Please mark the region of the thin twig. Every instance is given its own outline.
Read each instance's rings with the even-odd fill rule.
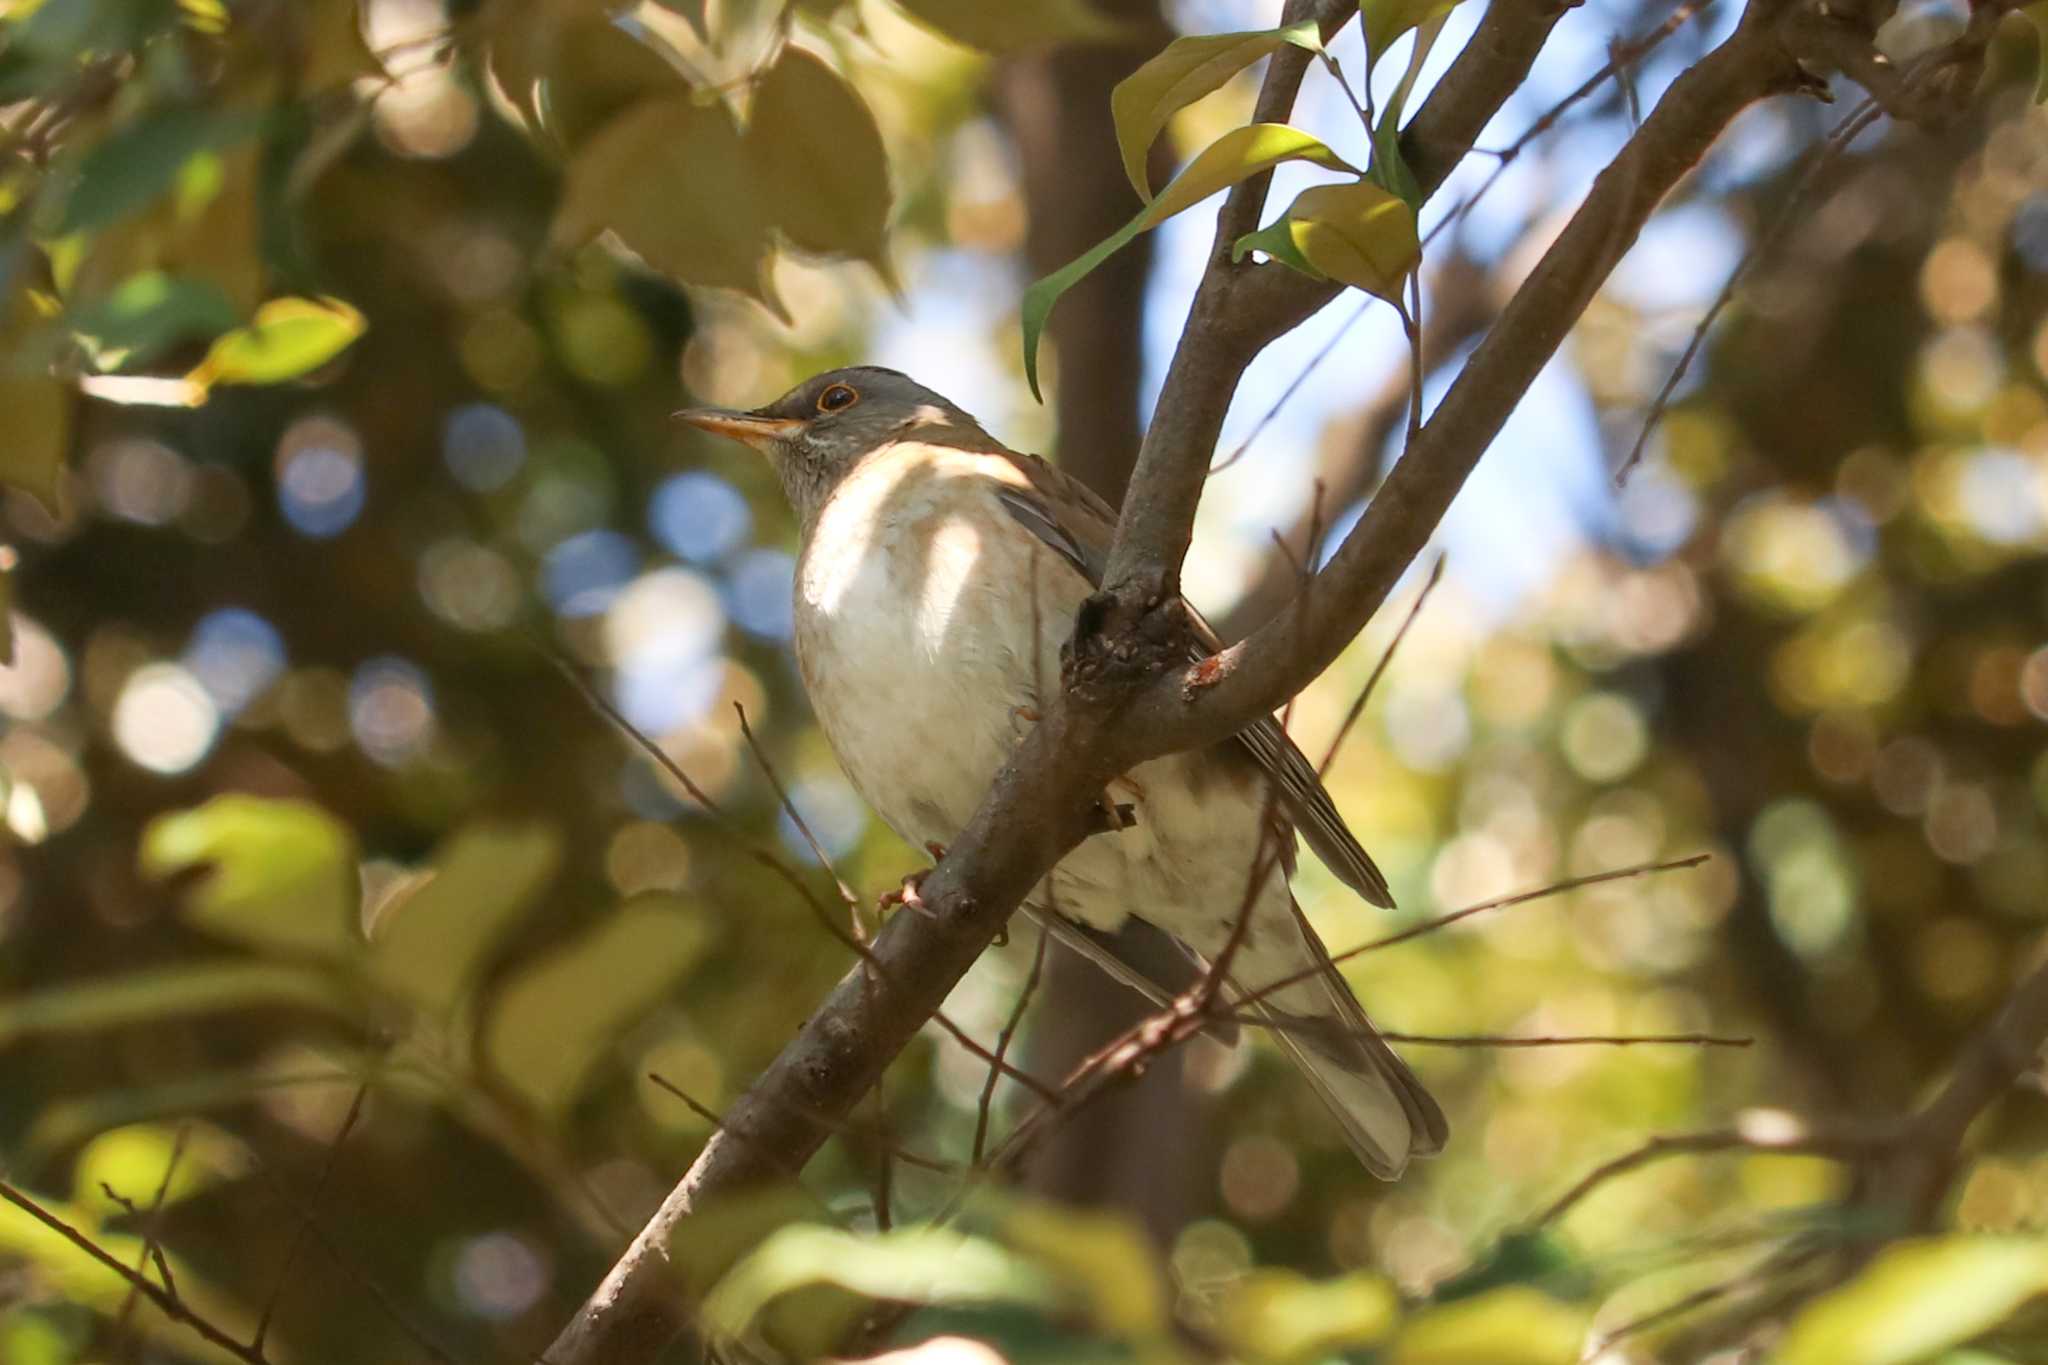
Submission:
[[[338,1163],[340,1151],[359,1119],[369,1088],[368,1082],[360,1082],[335,1135],[329,1144],[313,1187],[309,1203],[315,1211]],[[259,1318],[252,1342],[253,1349],[261,1353],[277,1308],[291,1279],[295,1264],[308,1236],[312,1220],[310,1216],[301,1224],[281,1264],[276,1281]]]
[[[1344,717],[1317,768],[1317,777],[1322,778],[1327,776],[1346,738],[1358,720],[1410,629],[1418,618],[1431,593],[1441,580],[1447,556],[1439,554],[1415,600]]]
[[[971,1153],[971,1163],[979,1167],[983,1157],[990,1119],[994,1092],[1001,1072],[1000,1064],[1007,1052],[1030,1000],[1039,985],[1051,933],[1041,927],[1038,933],[1030,968],[997,1039],[994,1050],[995,1064],[990,1065],[977,1103],[977,1118]]]
[[[167,1318],[185,1325],[211,1344],[249,1365],[269,1365],[268,1359],[257,1346],[245,1345],[195,1312],[176,1295],[149,1282],[145,1276],[117,1260],[86,1235],[54,1215],[42,1205],[4,1180],[0,1180],[0,1198],[22,1210],[41,1224],[65,1238],[99,1264],[125,1281],[135,1293],[149,1299]]]
[[[1374,301],[1367,299],[1347,318],[1314,354],[1261,416],[1246,435],[1224,459],[1211,465],[1208,471],[1209,477],[1222,472],[1239,462],[1258,438],[1277,417],[1316,370],[1334,351],[1352,329],[1370,310]]]
[[[775,793],[782,808],[806,842],[813,855],[836,884],[842,898],[849,907],[858,905],[858,898],[850,886],[838,875],[830,857],[792,801],[750,726],[743,704],[735,700],[734,708],[737,713],[742,734],[752,754]]]
[[[179,1125],[161,1178],[150,1204],[141,1233],[144,1245],[135,1268],[139,1274],[151,1260],[156,1265],[167,1292],[176,1293],[172,1276],[157,1239],[165,1203],[175,1172],[184,1152],[190,1133],[190,1127],[189,1123]],[[116,1337],[124,1335],[138,1297],[132,1283],[114,1322]]]

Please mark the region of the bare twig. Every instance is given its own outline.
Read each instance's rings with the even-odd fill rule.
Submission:
[[[858,907],[858,898],[852,889],[837,873],[831,859],[794,804],[750,726],[743,704],[735,700],[734,707],[743,736],[755,760],[774,791],[782,809],[799,832],[819,864],[833,880],[844,902],[850,907]]]
[[[1326,777],[1351,730],[1357,722],[1408,632],[1418,618],[1431,593],[1440,582],[1447,557],[1440,554],[1410,608],[1345,715],[1317,768],[1317,777]]]
[[[976,1126],[971,1151],[971,1162],[978,1167],[982,1162],[991,1114],[993,1095],[1002,1070],[1001,1063],[1041,978],[1050,935],[1045,929],[1039,929],[1030,968],[997,1039],[994,1051],[995,1062],[989,1066],[983,1087],[978,1098]]]
[[[181,1124],[178,1128],[159,1183],[150,1203],[141,1233],[144,1246],[135,1268],[139,1274],[153,1260],[167,1292],[176,1293],[170,1270],[157,1241],[165,1202],[190,1135],[190,1124]],[[132,1283],[114,1320],[114,1329],[117,1335],[124,1334],[138,1297]]]
[[[312,1219],[310,1214],[302,1221],[279,1269],[278,1276],[259,1318],[252,1341],[252,1348],[260,1355],[277,1308],[291,1279],[296,1261],[309,1235]],[[309,1200],[309,1209],[316,1209],[336,1167],[341,1149],[358,1121],[369,1089],[368,1082],[359,1083],[340,1125],[329,1144]]]
[[[10,1183],[0,1180],[0,1197],[64,1238],[130,1286],[133,1292],[151,1301],[166,1317],[187,1327],[215,1347],[250,1365],[270,1365],[259,1347],[242,1343],[198,1314],[174,1293],[149,1282],[145,1276],[119,1261],[82,1232],[62,1220]]]

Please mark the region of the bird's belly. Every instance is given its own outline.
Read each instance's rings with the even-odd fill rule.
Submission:
[[[1030,609],[1019,611],[1012,597],[1032,582],[1032,565],[1003,526],[960,520],[916,536],[870,535],[870,544],[836,543],[828,523],[816,529],[805,568],[831,566],[830,574],[799,571],[796,646],[800,666],[820,724],[853,785],[893,830],[913,844],[950,843],[967,821],[1034,716],[1037,699],[1058,685],[1057,634],[1072,618],[1081,594],[1039,575],[1043,614],[1052,645],[1037,640]]]

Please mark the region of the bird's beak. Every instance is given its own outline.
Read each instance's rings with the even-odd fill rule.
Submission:
[[[674,414],[675,418],[707,432],[737,440],[757,450],[764,450],[778,440],[790,436],[805,425],[799,419],[771,417],[736,410],[716,408],[685,409]]]

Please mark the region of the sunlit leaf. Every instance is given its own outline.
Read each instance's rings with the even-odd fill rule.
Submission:
[[[744,139],[745,153],[758,170],[760,190],[773,221],[791,243],[807,251],[846,255],[875,263],[888,276],[885,240],[892,202],[887,156],[874,117],[853,87],[817,57],[791,45],[757,86]]]
[[[1459,0],[1359,0],[1370,69],[1402,35],[1455,7]]]
[[[679,898],[653,894],[633,900],[578,940],[512,977],[492,1000],[485,1036],[486,1052],[493,1066],[537,1108],[550,1109],[571,1103],[611,1037],[665,996],[708,944],[711,935],[704,919]]]
[[[1021,308],[1025,370],[1034,396],[1041,396],[1037,373],[1037,348],[1047,317],[1060,296],[1138,234],[1226,188],[1287,161],[1303,161],[1357,174],[1356,170],[1321,141],[1288,125],[1262,123],[1231,130],[1192,160],[1166,188],[1120,230],[1061,269],[1033,283],[1024,293]]]
[[[200,962],[81,980],[0,1001],[0,1048],[26,1038],[88,1033],[242,1008],[299,1008],[331,1014],[351,1014],[351,1001],[335,980],[321,972],[274,963],[238,960]]]
[[[1142,200],[1153,197],[1145,163],[1151,146],[1176,112],[1216,90],[1242,70],[1289,43],[1313,51],[1321,51],[1320,30],[1314,21],[1269,30],[1179,37],[1114,88],[1111,98],[1112,116],[1126,173]]]
[[[1891,1247],[1852,1281],[1814,1300],[1793,1320],[1773,1358],[1775,1365],[1901,1365],[1926,1358],[1944,1347],[1962,1343],[1999,1324],[2021,1304],[2048,1290],[2048,1240],[1958,1236]]]
[[[161,271],[148,271],[130,277],[108,295],[73,306],[67,319],[72,332],[87,344],[99,369],[112,370],[143,363],[178,342],[194,338],[213,338],[236,327],[240,319],[233,304],[217,285],[210,281],[173,276]]]
[[[345,1096],[353,1093],[357,1081],[337,1067],[328,1066],[292,1071],[266,1064],[250,1068],[183,1075],[157,1083],[97,1091],[79,1098],[43,1104],[21,1139],[19,1147],[33,1158],[74,1147],[91,1135],[119,1125],[168,1117],[184,1120],[205,1111],[238,1107],[266,1093],[295,1089],[327,1088]]]
[[[900,8],[926,26],[961,44],[989,51],[1004,51],[1071,42],[1103,42],[1125,36],[1128,31],[1085,0],[1006,0],[1001,4],[983,0],[896,0]]]
[[[1123,1217],[1044,1205],[1020,1204],[1008,1211],[999,1222],[1003,1240],[1030,1257],[1061,1282],[1069,1294],[1089,1306],[1092,1318],[1108,1333],[1127,1340],[1157,1338],[1168,1329],[1167,1291],[1155,1257],[1140,1229]]]
[[[1283,1269],[1260,1269],[1233,1285],[1217,1312],[1219,1333],[1244,1357],[1263,1361],[1290,1362],[1324,1358],[1340,1351],[1376,1345],[1390,1334],[1400,1318],[1400,1300],[1394,1288],[1380,1277],[1359,1272],[1320,1282]]]
[[[211,869],[187,899],[184,918],[196,928],[258,946],[331,955],[355,943],[357,875],[353,838],[328,812],[308,803],[226,794],[195,808],[158,817],[143,832],[138,859],[145,874],[157,878],[197,868]]]
[[[1424,1310],[1407,1321],[1386,1354],[1389,1365],[1574,1365],[1581,1359],[1588,1313],[1526,1287],[1511,1286]]]
[[[740,131],[723,103],[701,104],[688,95],[644,101],[607,123],[573,157],[550,237],[559,248],[580,245],[608,229],[652,267],[687,283],[735,289],[777,308],[766,282],[770,223]]]
[[[212,1126],[188,1123],[176,1126],[168,1124],[134,1124],[101,1132],[84,1146],[73,1166],[73,1198],[80,1206],[92,1209],[103,1219],[119,1219],[127,1211],[105,1193],[108,1188],[146,1212],[155,1201],[158,1190],[163,1189],[162,1206],[172,1205],[221,1182],[224,1164],[240,1151],[240,1145]],[[180,1126],[185,1130],[181,1149]]]
[[[722,1278],[702,1303],[702,1317],[713,1333],[728,1338],[744,1337],[773,1300],[811,1286],[833,1285],[870,1299],[925,1304],[1002,1302],[1050,1307],[1059,1300],[1051,1281],[1027,1259],[989,1240],[930,1225],[864,1236],[825,1226],[801,1224],[778,1230]]]
[[[201,390],[219,384],[276,384],[299,378],[336,358],[366,330],[367,323],[359,312],[341,299],[288,297],[271,300],[260,306],[250,323],[219,336],[202,361],[185,378]]]
[[[1297,196],[1286,215],[1290,236],[1303,257],[1324,275],[1398,304],[1403,284],[1421,258],[1415,211],[1405,202],[1378,186],[1362,180],[1348,184],[1311,187]]]
[[[488,956],[555,875],[560,863],[561,839],[554,827],[542,823],[469,825],[456,833],[436,852],[431,868],[377,912],[371,931],[371,971],[378,980],[429,1010],[444,1012],[456,1005],[469,989]]]
[[[171,189],[188,163],[202,153],[218,150],[254,135],[263,126],[262,116],[239,110],[185,108],[160,111],[101,141],[81,158],[69,179],[71,187],[46,230],[55,235],[95,230],[130,214]]]

